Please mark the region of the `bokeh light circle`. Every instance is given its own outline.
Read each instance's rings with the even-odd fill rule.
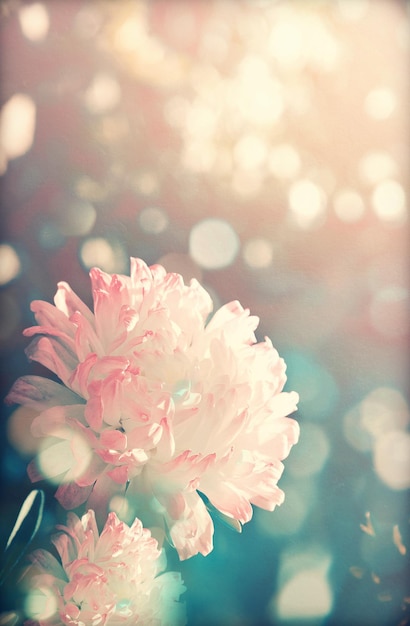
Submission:
[[[273,245],[268,239],[259,237],[254,237],[245,242],[242,251],[242,256],[247,265],[256,269],[269,267],[271,265],[273,258]]]
[[[397,431],[391,431],[378,438],[375,444],[373,457],[375,470],[380,479],[390,488],[396,490],[404,490],[410,488],[410,435],[408,432],[396,430]]]
[[[20,259],[14,247],[8,244],[0,244],[0,285],[4,285],[12,280],[17,277],[21,270],[21,264]]]
[[[397,175],[397,163],[393,157],[389,152],[382,150],[373,150],[365,153],[358,163],[358,171],[360,176],[364,183],[374,184]]]
[[[287,471],[296,477],[310,476],[319,473],[323,468],[329,456],[331,447],[328,437],[322,427],[316,424],[308,423],[304,423],[302,431],[302,435],[297,445],[294,449],[287,463]]]
[[[24,606],[26,615],[34,620],[47,620],[53,616],[58,609],[58,600],[52,590],[46,587],[38,587],[30,590],[25,599]]]
[[[400,225],[406,221],[407,217],[406,196],[403,188],[401,184],[394,180],[388,179],[379,183],[373,191],[371,200],[373,209],[375,213],[383,222]]]
[[[189,240],[189,251],[192,258],[199,266],[205,269],[218,269],[226,267],[232,264],[238,253],[240,245],[239,238],[232,226],[225,220],[217,218],[209,218],[198,223],[191,229]]]
[[[76,236],[85,235],[91,231],[95,223],[97,215],[95,208],[89,201],[75,199],[62,206],[58,214],[57,225],[60,234],[64,236]]]
[[[302,229],[307,229],[316,228],[323,224],[325,218],[326,202],[326,196],[322,188],[312,181],[308,179],[300,179],[291,184],[289,191],[289,206],[293,222]]]
[[[88,237],[83,242],[79,250],[80,259],[83,265],[87,270],[93,267],[97,267],[107,272],[114,273],[125,273],[128,260],[123,246],[115,241],[112,242],[103,237]]]
[[[104,113],[113,109],[119,104],[121,97],[121,92],[120,85],[114,77],[104,72],[100,72],[95,75],[84,96],[86,105],[89,111],[94,114],[99,114]]]
[[[43,476],[52,483],[59,484],[80,478],[87,469],[92,460],[92,450],[89,444],[83,435],[71,430],[67,427],[61,427],[51,436],[44,439],[39,446],[36,462]]]
[[[322,624],[321,618],[325,617],[330,613],[333,603],[333,592],[329,578],[329,570],[332,563],[332,554],[312,543],[309,547],[298,548],[294,546],[282,552],[280,560],[279,575],[279,592],[272,597],[270,604],[272,623],[277,623],[277,618],[282,623],[297,623],[306,621],[313,624]]]
[[[22,93],[16,93],[2,106],[0,117],[0,142],[2,150],[8,159],[14,159],[23,155],[31,148],[34,138],[36,123],[36,105],[33,99],[29,95]]]
[[[165,211],[157,207],[148,207],[143,209],[139,215],[139,222],[141,227],[144,232],[152,234],[160,234],[167,228],[169,221],[168,217]]]
[[[303,620],[323,618],[330,613],[332,607],[333,599],[332,589],[325,573],[319,568],[310,568],[312,569],[303,570],[293,576],[284,586],[280,593],[277,606],[277,613],[280,618],[288,620]]]
[[[29,40],[34,42],[43,41],[46,37],[48,33],[50,25],[50,19],[45,3],[35,2],[34,3],[20,7],[18,15],[21,29],[25,37]]]

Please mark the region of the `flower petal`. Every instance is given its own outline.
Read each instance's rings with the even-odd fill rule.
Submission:
[[[29,359],[37,361],[53,372],[68,386],[70,378],[78,363],[75,355],[55,338],[39,337],[34,339],[26,349],[26,353]]]
[[[63,507],[68,510],[77,508],[80,505],[87,501],[92,490],[92,486],[80,486],[74,482],[63,484],[61,484],[58,488],[55,495],[56,498]]]
[[[57,309],[63,312],[69,319],[74,313],[79,312],[92,324],[94,317],[89,308],[84,303],[75,293],[67,283],[63,281],[58,283],[58,289],[55,295],[54,300]]]
[[[178,552],[180,559],[184,560],[193,556],[199,553],[205,556],[211,552],[213,548],[213,536],[214,528],[212,520],[202,500],[196,492],[192,492],[183,494],[185,507],[179,518],[175,520],[167,516],[167,521],[170,527],[170,536],[173,543]],[[172,505],[172,495],[169,501],[170,510],[175,514],[177,510],[181,510],[181,504],[177,509]]]
[[[14,403],[23,405],[31,409],[39,411],[55,406],[57,404],[61,405],[78,404],[83,401],[79,396],[66,387],[49,379],[38,376],[23,376],[15,382],[6,399],[7,403]]]

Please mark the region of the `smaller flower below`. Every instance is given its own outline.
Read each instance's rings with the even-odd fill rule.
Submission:
[[[30,556],[31,563],[30,590],[27,598],[26,610],[34,624],[41,626],[57,626],[62,624],[72,626],[180,626],[186,625],[185,605],[178,599],[185,590],[179,572],[162,573],[164,564],[157,542],[137,517],[130,527],[119,519],[113,511],[109,515],[100,535],[97,526],[94,511],[90,510],[80,519],[73,513],[68,514],[67,526],[57,526],[59,533],[52,538],[59,558],[44,549],[35,550]]]

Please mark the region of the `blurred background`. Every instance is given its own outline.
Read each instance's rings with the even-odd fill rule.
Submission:
[[[31,299],[53,300],[57,281],[65,280],[91,305],[88,270],[96,265],[109,272],[128,273],[130,255],[200,280],[211,293],[216,307],[235,298],[259,317],[258,339],[268,335],[288,364],[288,389],[299,391],[301,439],[286,462],[281,484],[287,501],[272,514],[258,509],[240,536],[217,523],[213,554],[178,563],[170,552],[170,567],[183,572],[189,626],[334,625],[402,625],[410,623],[409,553],[410,547],[409,320],[409,229],[408,225],[410,64],[409,3],[397,0],[251,0],[41,1],[2,0],[0,27],[1,83],[0,120],[1,152],[0,332],[3,399],[16,377],[41,370],[27,361],[22,330],[34,322],[29,308]],[[29,432],[29,416],[19,408],[2,406],[1,435],[2,508],[0,533],[3,546],[30,487],[25,470],[38,445]],[[65,519],[49,488],[38,544],[45,548],[54,524]],[[22,602],[11,576],[3,587],[3,610],[11,610]]]

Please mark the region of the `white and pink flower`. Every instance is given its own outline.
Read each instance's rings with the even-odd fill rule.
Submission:
[[[27,610],[34,623],[43,626],[121,626],[183,626],[186,622],[185,605],[178,600],[185,589],[178,573],[172,572],[161,573],[164,564],[156,541],[137,517],[131,526],[120,521],[114,512],[109,513],[103,531],[99,534],[93,510],[89,510],[80,520],[73,512],[68,514],[67,526],[57,526],[59,533],[51,538],[58,554],[58,559],[49,551],[39,549],[31,553],[32,570],[28,570],[29,585],[32,591],[28,593]]]
[[[62,384],[34,375],[17,380],[8,399],[39,412],[31,429],[42,441],[41,453],[29,466],[30,479],[54,478],[59,486],[55,497],[69,510],[85,502],[94,509],[108,508],[114,495],[125,494],[135,514],[141,517],[147,506],[163,524],[182,559],[200,552],[206,556],[212,549],[213,523],[208,510],[212,508],[238,525],[248,522],[252,515],[252,504],[272,511],[285,497],[277,483],[283,471],[282,461],[299,438],[298,422],[287,416],[296,409],[298,394],[284,391],[286,365],[268,339],[257,344],[254,332],[259,321],[236,301],[222,306],[208,322],[213,300],[196,279],[185,285],[181,276],[156,265],[149,267],[142,261],[132,257],[130,276],[110,275],[94,268],[90,272],[95,312],[91,311],[66,283],[59,283],[54,305],[36,300],[31,305],[38,325],[24,331],[33,340],[26,353],[56,374]]]

